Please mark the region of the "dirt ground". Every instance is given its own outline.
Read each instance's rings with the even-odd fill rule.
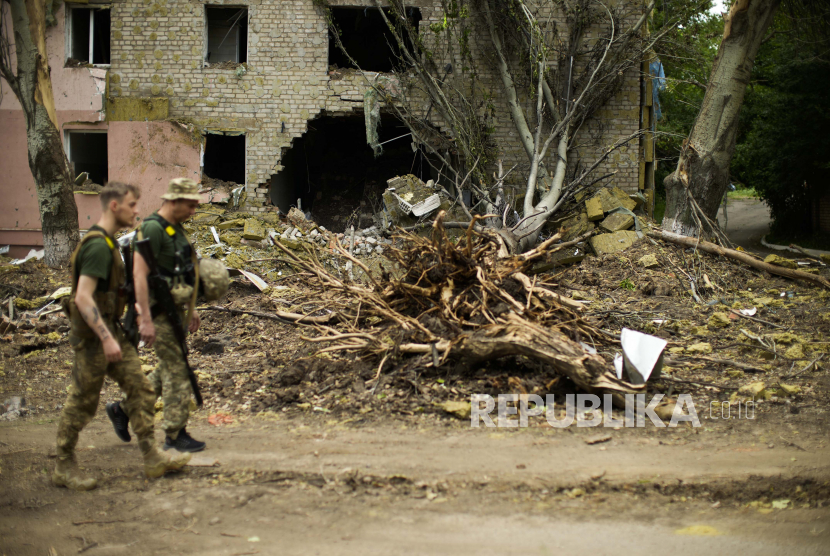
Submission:
[[[669,245],[642,242],[619,255],[586,258],[580,265],[552,271],[562,293],[587,301],[586,317],[599,328],[617,333],[624,325],[666,338],[670,352],[662,379],[653,382],[648,393],[691,394],[702,426],[626,428],[550,427],[542,417],[531,417],[528,428],[471,428],[470,421],[443,412],[436,403],[469,400],[472,393],[575,393],[573,384],[515,357],[471,367],[458,363],[438,368],[403,369],[376,376],[377,362],[311,356],[317,348],[300,337],[311,332],[278,321],[203,310],[203,328],[191,339],[192,361],[204,390],[206,406],[193,412],[189,432],[209,445],[183,472],[150,482],[143,477],[137,447],[117,440],[102,408],[120,396],[112,383],[105,385],[97,417],[80,437],[79,461],[99,479],[99,489],[82,494],[50,486],[56,425],[70,375],[71,355],[65,336],[65,319],[53,314],[1,338],[0,399],[23,395],[28,414],[0,425],[0,555],[92,554],[459,554],[537,554],[683,551],[692,554],[830,554],[830,450],[827,405],[830,375],[822,360],[830,349],[830,296],[818,288],[760,274],[746,267]],[[299,280],[286,279],[285,288],[263,295],[246,282],[236,281],[221,306],[241,310],[308,309],[315,304]],[[2,273],[3,294],[35,300],[65,283],[66,275],[29,262],[19,270]],[[723,414],[720,405],[758,381],[767,389],[752,415]],[[706,273],[713,284],[697,303],[687,294],[683,272]],[[755,320],[731,316],[722,328],[706,323],[732,308],[756,307]],[[647,252],[659,256],[661,268],[643,271],[636,262]],[[774,341],[772,352],[751,342],[740,330]],[[703,342],[713,349],[705,361],[691,348]],[[147,371],[156,361],[151,351],[140,351]]]

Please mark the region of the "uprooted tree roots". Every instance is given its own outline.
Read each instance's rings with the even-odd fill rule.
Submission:
[[[335,276],[314,259],[304,260],[278,244],[295,267],[314,275],[306,285],[316,291],[336,317],[328,323],[304,321],[320,335],[302,339],[323,345],[318,353],[347,352],[378,362],[379,374],[387,361],[408,362],[422,367],[439,366],[452,359],[473,364],[508,356],[522,356],[543,364],[555,373],[569,378],[579,387],[590,392],[608,392],[617,395],[639,392],[643,389],[617,379],[603,358],[584,349],[579,342],[601,346],[611,341],[578,314],[583,309],[579,303],[552,290],[556,285],[529,277],[527,273],[534,261],[569,244],[552,245],[559,239],[558,234],[524,255],[500,257],[502,245],[497,236],[488,230],[476,231],[473,221],[457,244],[448,239],[443,224],[443,210],[434,221],[432,239],[406,234],[400,248],[389,248],[387,255],[399,271],[399,277],[393,277],[383,270],[375,274],[336,243],[338,252],[368,275],[367,284],[345,281]]]

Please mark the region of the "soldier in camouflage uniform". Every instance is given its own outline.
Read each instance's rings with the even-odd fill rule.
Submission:
[[[134,186],[110,182],[99,194],[103,209],[102,218],[86,234],[71,257],[72,294],[63,301],[71,322],[69,341],[74,351],[74,362],[68,396],[60,418],[57,435],[57,462],[52,477],[53,484],[77,490],[89,490],[98,486],[95,478],[83,476],[77,466],[74,453],[81,431],[95,415],[105,375],[117,382],[125,394],[124,409],[132,421],[144,459],[144,467],[147,477],[159,477],[166,472],[181,469],[189,459],[189,454],[170,455],[159,452],[154,444],[152,407],[154,402],[152,387],[142,373],[136,349],[127,341],[117,321],[124,309],[124,296],[119,294],[124,276],[123,265],[113,235],[116,231],[132,224],[137,214],[138,189]]]
[[[164,405],[162,427],[166,434],[164,449],[175,449],[181,452],[198,452],[205,448],[205,443],[194,439],[186,431],[192,391],[181,347],[176,340],[172,327],[162,308],[157,306],[148,285],[149,267],[137,251],[134,255],[134,280],[139,316],[139,333],[146,346],[155,348],[159,363],[155,370],[148,376],[157,397],[161,397]],[[197,183],[187,178],[178,178],[171,181],[161,208],[143,221],[137,236],[138,240],[149,239],[159,272],[164,276],[181,313],[181,320],[192,334],[198,330],[201,321],[194,307],[199,276],[196,255],[181,224],[193,216],[200,200]],[[122,409],[123,401],[106,406],[118,437],[129,442],[128,420],[133,418]]]

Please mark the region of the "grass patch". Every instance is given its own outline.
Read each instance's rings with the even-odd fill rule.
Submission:
[[[738,189],[734,191],[728,191],[727,195],[729,199],[758,199],[759,195],[757,193],[754,188],[747,188],[743,189]]]

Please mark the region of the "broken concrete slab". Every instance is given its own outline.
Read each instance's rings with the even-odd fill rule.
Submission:
[[[617,197],[610,193],[607,189],[603,188],[597,194],[601,201],[603,210],[605,213],[609,213],[615,209],[623,206],[621,202]]]
[[[770,264],[786,268],[794,269],[798,269],[798,265],[795,261],[773,254],[769,254],[764,260],[764,262]]]
[[[638,262],[640,265],[647,269],[654,268],[659,266],[659,262],[655,254],[647,254],[639,259]]]
[[[260,241],[266,239],[267,233],[262,223],[255,219],[247,219],[244,225],[243,238],[249,240]]]
[[[601,255],[620,252],[630,247],[639,239],[636,232],[628,230],[614,232],[591,237],[589,241],[591,246],[597,255]]]
[[[585,201],[585,205],[587,213],[588,220],[593,221],[602,220],[604,216],[604,212],[602,207],[602,203],[601,199],[595,196]]]
[[[618,199],[623,207],[629,210],[633,211],[637,206],[637,202],[631,199],[628,193],[627,193],[618,186],[615,186],[610,189],[611,194]]]
[[[587,213],[582,212],[562,222],[561,227],[565,230],[561,240],[564,242],[570,241],[594,229],[595,227],[595,223],[589,221]]]
[[[226,230],[226,229],[242,227],[245,225],[246,219],[232,219],[234,220],[229,220],[220,223],[216,225],[216,228],[220,230]]]
[[[619,212],[617,212],[610,215],[599,224],[600,229],[610,232],[615,232],[631,228],[634,224],[634,219],[631,215]]]

